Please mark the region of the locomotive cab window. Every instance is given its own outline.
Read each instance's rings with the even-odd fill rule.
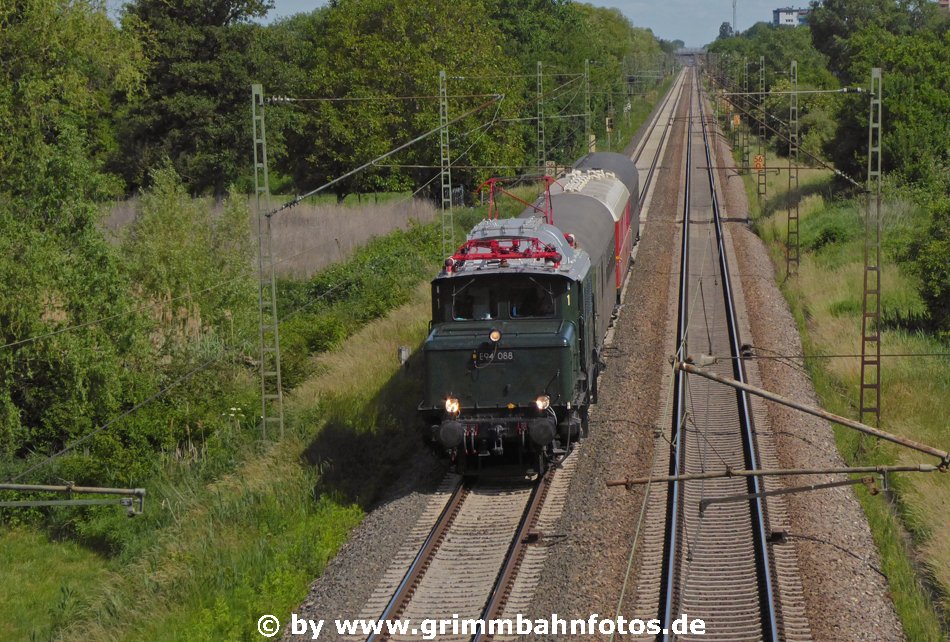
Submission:
[[[455,320],[483,320],[497,318],[498,312],[497,291],[490,283],[476,284],[470,281],[455,291],[451,305],[451,318]]]
[[[562,284],[554,280],[526,275],[512,278],[479,277],[436,285],[433,290],[433,311],[436,322],[471,321],[505,319],[536,319],[557,317],[562,304],[558,303],[570,289],[567,283]]]
[[[510,318],[514,319],[527,318],[549,318],[554,316],[556,308],[554,294],[550,288],[532,278],[529,283],[517,285],[510,288],[508,297]]]

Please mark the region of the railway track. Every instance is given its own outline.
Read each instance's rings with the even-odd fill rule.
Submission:
[[[784,504],[755,498],[709,505],[699,510],[704,499],[751,495],[768,489],[759,478],[725,478],[701,482],[673,482],[653,487],[647,509],[648,525],[640,555],[636,617],[660,619],[665,632],[658,640],[689,640],[690,635],[675,635],[670,624],[681,614],[704,620],[706,633],[701,639],[746,640],[808,639],[808,628],[802,609],[782,607],[782,594],[800,598],[800,586],[793,552],[772,550],[768,536],[785,522]],[[741,351],[740,325],[728,263],[729,252],[718,200],[712,137],[698,80],[692,72],[689,80],[684,172],[676,342],[676,356],[731,355],[705,366],[723,375],[746,380]],[[653,475],[678,475],[715,470],[762,467],[760,460],[772,463],[774,455],[769,450],[770,439],[756,431],[755,419],[762,416],[762,407],[754,409],[747,396],[725,387],[678,372],[672,375],[672,394],[668,411],[670,426],[657,440],[658,452],[669,452],[669,457],[656,457]]]
[[[705,619],[707,631],[727,633],[729,640],[778,640],[779,634],[763,500],[758,499],[721,505],[700,515],[699,505],[702,499],[761,492],[759,479],[753,477],[743,480],[716,480],[706,484],[672,482],[667,509],[667,537],[661,593],[661,619],[667,631],[678,612]],[[686,168],[677,345],[679,358],[698,352],[711,355],[729,354],[733,359],[713,366],[741,380],[745,377],[715,181],[708,131],[698,82],[691,91]],[[674,475],[705,471],[711,467],[758,469],[758,453],[748,396],[686,378],[685,373],[677,373],[674,384],[674,407],[671,438],[675,451],[668,470]],[[697,162],[705,163],[706,170],[697,174],[692,171]],[[693,151],[701,149],[700,159]],[[663,639],[674,639],[670,632]]]
[[[674,120],[676,107],[679,103],[686,86],[686,74],[681,74],[667,94],[656,116],[636,147],[631,157],[638,169],[640,182],[640,193],[638,197],[639,206],[643,217],[655,174],[669,138]],[[665,124],[657,136],[657,128],[661,122]]]
[[[374,616],[385,620],[487,620],[500,618],[515,589],[515,578],[525,559],[529,544],[541,538],[538,528],[542,510],[558,469],[551,469],[545,475],[530,482],[507,479],[464,481],[458,478],[439,517],[392,594],[381,614]],[[439,635],[440,640],[486,641],[490,636],[477,633]],[[418,640],[419,634],[406,636],[382,634],[368,636],[367,642],[387,640]]]

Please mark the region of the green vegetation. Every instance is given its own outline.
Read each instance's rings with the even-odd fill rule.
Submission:
[[[105,155],[108,168],[122,178],[128,190],[148,185],[151,171],[168,158],[191,192],[223,195],[235,181],[249,191],[250,174],[246,156],[251,147],[248,112],[250,83],[262,82],[267,96],[330,100],[278,101],[267,107],[269,151],[277,190],[303,193],[438,125],[439,70],[447,71],[451,116],[456,117],[485,103],[494,94],[504,98],[453,125],[452,132],[460,162],[454,180],[470,188],[484,180],[490,170],[465,169],[469,166],[531,166],[535,159],[534,124],[520,119],[534,112],[536,62],[544,63],[549,114],[583,112],[582,73],[585,59],[595,60],[591,73],[593,124],[600,133],[612,98],[621,103],[625,93],[624,69],[661,66],[656,60],[667,54],[649,31],[634,28],[621,12],[563,0],[500,2],[496,0],[438,0],[425,4],[375,0],[346,0],[264,25],[251,22],[272,8],[268,0],[226,0],[209,9],[195,0],[134,0],[126,5],[118,32],[148,51],[148,63],[139,69],[142,91],[117,100],[115,124],[109,129],[115,141]],[[437,145],[416,145],[381,165],[333,185],[338,199],[352,192],[393,191],[422,188],[432,176],[426,167],[439,164]],[[546,125],[550,157],[561,163],[572,161],[584,142],[579,118],[550,118]]]
[[[942,476],[898,475],[891,481],[895,492],[893,505],[881,498],[859,493],[882,557],[883,570],[891,586],[891,593],[909,640],[940,640],[948,625],[940,619],[950,605],[950,542],[943,534],[946,524],[943,508],[950,500],[950,486]],[[799,323],[806,355],[859,354],[863,257],[862,205],[852,201],[825,201],[821,195],[810,196],[802,204],[801,236],[802,258],[798,277],[786,281],[782,287]],[[882,428],[927,443],[947,447],[945,419],[950,410],[946,391],[950,385],[950,361],[945,357],[896,358],[885,358],[882,369]],[[950,342],[908,326],[908,320],[918,319],[926,309],[914,286],[914,279],[890,259],[884,265],[882,306],[885,326],[882,342],[882,354],[944,354],[950,352]],[[823,359],[819,357],[805,361],[824,407],[846,416],[856,417],[860,367],[858,358]],[[836,430],[837,443],[847,462],[853,465],[912,463],[930,460],[915,453],[866,439],[849,430]],[[769,243],[778,270],[784,270],[785,210],[780,208],[770,216],[757,218],[757,229]],[[901,220],[894,215],[884,232],[885,239],[900,233]],[[810,185],[830,184],[830,172],[814,172]],[[913,551],[909,549],[904,529],[911,533]],[[900,206],[890,205],[890,215]]]
[[[52,636],[56,620],[71,618],[88,606],[87,587],[100,584],[107,579],[108,572],[99,556],[75,543],[51,541],[44,533],[23,528],[4,531],[0,537],[0,582],[5,587],[24,587],[24,578],[30,578],[29,590],[4,590],[0,595],[0,638],[7,640],[29,640],[31,635],[44,640]]]
[[[208,405],[207,418],[213,427],[188,424],[185,412],[163,407],[165,427],[182,423],[192,431],[156,461],[143,481],[149,492],[146,514],[131,521],[114,508],[47,517],[59,529],[66,518],[75,538],[108,554],[104,559],[86,554],[85,564],[102,569],[98,574],[80,564],[47,569],[48,590],[28,599],[39,600],[59,595],[72,596],[73,574],[89,573],[81,598],[69,597],[69,628],[59,630],[55,612],[16,623],[19,637],[50,630],[53,637],[92,639],[251,639],[252,626],[261,613],[289,613],[305,595],[306,590],[409,453],[421,444],[411,419],[420,379],[416,360],[403,375],[395,358],[396,345],[417,346],[425,336],[428,315],[427,292],[416,284],[436,269],[441,248],[439,225],[431,224],[373,240],[349,261],[305,283],[284,283],[288,305],[332,280],[347,284],[331,297],[310,296],[310,305],[288,320],[282,339],[288,342],[289,373],[298,373],[299,386],[288,401],[288,436],[273,444],[258,443],[252,417],[257,404],[255,380],[247,373],[235,372],[232,387],[214,404],[202,397],[208,390],[191,391],[188,403]],[[207,251],[189,259],[190,238],[209,235],[158,227],[174,238],[131,233],[138,241],[176,253],[175,262],[209,261]],[[187,207],[179,185],[171,185],[160,202],[145,197],[137,228],[147,228],[169,208]],[[23,565],[34,564],[60,545],[38,539],[31,550],[15,547]],[[458,236],[482,213],[477,211],[459,216]],[[21,531],[6,531],[0,541],[17,544]],[[319,335],[325,343],[300,346]],[[407,302],[391,318],[380,318]],[[181,357],[176,349],[167,350],[174,360]],[[201,311],[188,308],[189,320]],[[339,319],[335,326],[320,319]]]
[[[950,19],[931,2],[833,0],[816,6],[806,27],[775,27],[760,23],[738,36],[718,39],[709,49],[718,55],[715,72],[729,85],[739,86],[742,58],[756,61],[759,55],[766,55],[767,90],[786,91],[789,82],[778,78],[793,58],[799,62],[799,89],[807,91],[867,85],[872,65],[883,68],[883,165],[887,174],[886,195],[902,201],[918,215],[901,227],[887,240],[887,250],[910,276],[926,308],[923,313],[926,329],[946,332],[950,325],[950,244],[947,240],[948,208],[946,195],[950,189],[950,123],[945,115],[950,112]],[[812,164],[817,157],[826,158],[854,182],[849,184],[839,178],[834,186],[842,196],[854,195],[853,184],[862,184],[867,169],[867,94],[805,94],[800,99],[801,162]],[[762,109],[781,120],[787,118],[788,97],[776,94],[765,99]],[[773,150],[783,154],[788,149],[787,134],[770,119],[769,141]],[[740,112],[751,109],[739,98]]]

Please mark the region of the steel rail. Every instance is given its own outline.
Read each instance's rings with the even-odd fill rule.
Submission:
[[[548,491],[552,482],[554,470],[550,468],[536,483],[511,543],[500,572],[481,616],[483,628],[472,636],[471,642],[481,642],[494,637],[485,628],[490,620],[500,618],[512,589],[518,571],[535,528]]]
[[[516,575],[537,525],[538,518],[553,479],[554,469],[550,470],[536,481],[512,539],[505,557],[482,611],[482,619],[485,623],[500,616],[512,589]],[[414,593],[453,524],[470,489],[464,481],[460,481],[414,559],[386,607],[378,619],[382,621],[392,621],[400,618],[411,601]],[[391,637],[385,626],[379,633],[371,633],[365,642],[381,642]],[[484,628],[472,636],[472,642],[487,640],[492,637]]]
[[[765,521],[765,509],[762,499],[762,480],[755,476],[747,478],[750,495],[759,495],[749,501],[755,545],[757,571],[759,576],[760,602],[764,639],[770,641],[779,640],[775,600],[768,543],[768,531]],[[726,309],[726,317],[735,378],[742,383],[747,383],[744,363],[741,357],[741,343],[724,240],[714,170],[707,169],[712,199],[713,218],[718,247],[721,282]],[[753,420],[749,396],[746,391],[738,391],[737,396],[744,451],[747,469],[754,470],[760,468],[755,441]],[[711,149],[702,98],[700,93],[699,108],[707,166],[712,168]]]
[[[678,359],[685,353],[686,335],[688,328],[688,317],[689,236],[692,158],[693,98],[695,79],[695,71],[691,69],[685,84],[689,85],[689,116],[687,122],[687,140],[681,250],[679,297],[679,307],[676,336],[676,347]],[[674,591],[678,566],[676,562],[679,554],[678,525],[682,511],[681,484],[674,481],[667,500],[667,535],[665,539],[660,591],[659,615],[663,628],[669,631],[673,616]],[[677,370],[674,374],[674,409],[670,442],[671,448],[669,471],[671,476],[679,475],[683,460],[683,441],[686,406],[685,373]],[[669,640],[669,635],[665,634],[662,639]]]
[[[442,511],[436,523],[431,530],[380,617],[381,621],[398,619],[408,604],[416,587],[430,564],[459,511],[470,488],[461,478],[459,482]],[[389,638],[389,633],[385,630],[379,633],[372,633],[367,637],[367,642],[383,641]]]

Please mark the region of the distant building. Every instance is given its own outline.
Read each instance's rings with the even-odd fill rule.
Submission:
[[[773,24],[777,26],[796,26],[805,25],[810,9],[799,9],[787,7],[773,10]],[[941,0],[941,2],[950,2],[950,0]]]
[[[938,0],[938,5],[942,8],[946,10],[950,10],[950,0]]]

